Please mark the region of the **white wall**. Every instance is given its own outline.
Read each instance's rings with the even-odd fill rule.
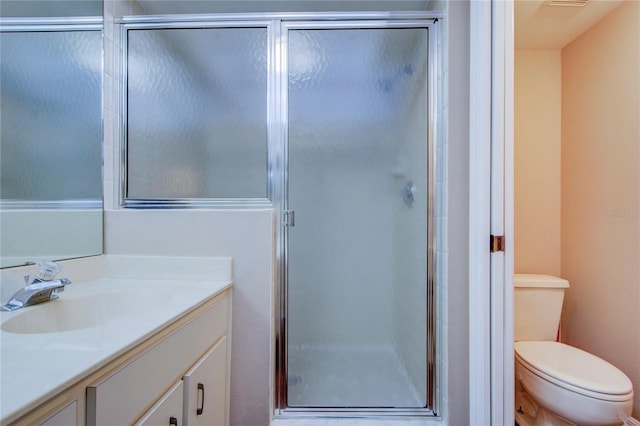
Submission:
[[[640,417],[640,148],[640,2],[629,0],[562,50],[562,276],[569,280],[571,287],[566,294],[562,328],[564,341],[586,350],[614,364],[631,378],[635,389],[634,412],[636,417]]]
[[[514,126],[514,184],[515,188],[514,201],[515,216],[514,243],[514,268],[516,273],[542,273],[556,276],[560,275],[560,223],[561,201],[560,188],[561,170],[560,163],[561,141],[561,61],[560,50],[542,50],[516,49],[514,68]]]

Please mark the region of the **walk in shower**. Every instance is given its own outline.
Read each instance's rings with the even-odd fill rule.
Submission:
[[[433,44],[436,38],[432,22],[395,22],[285,23],[282,36],[287,46],[285,57],[286,167],[283,203],[282,257],[283,277],[279,405],[283,412],[312,414],[386,412],[393,414],[424,414],[434,409],[434,382],[433,277],[432,246],[433,230],[429,212],[433,203],[433,151],[430,145],[433,135]]]
[[[424,416],[437,414],[433,243],[434,155],[438,20],[426,13],[344,13],[325,13],[127,17],[122,18],[123,66],[123,164],[122,201],[125,206],[144,207],[164,206],[274,208],[276,221],[275,307],[275,408],[277,416],[384,415]]]

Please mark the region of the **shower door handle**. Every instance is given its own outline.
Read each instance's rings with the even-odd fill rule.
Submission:
[[[283,225],[286,227],[291,227],[295,226],[295,214],[293,210],[284,210],[283,213]]]

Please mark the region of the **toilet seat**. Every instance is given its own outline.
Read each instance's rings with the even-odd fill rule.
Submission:
[[[562,343],[550,341],[521,341],[514,344],[515,354],[517,360],[521,365],[532,373],[552,383],[582,395],[607,401],[618,402],[628,400],[633,393],[632,384],[628,377],[613,365],[589,353]]]

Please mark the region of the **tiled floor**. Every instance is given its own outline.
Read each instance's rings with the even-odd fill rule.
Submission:
[[[289,376],[288,401],[290,406],[311,407],[382,407],[409,408],[424,407],[425,402],[420,399],[399,358],[391,347],[344,347],[334,346],[328,347],[289,347]]]

